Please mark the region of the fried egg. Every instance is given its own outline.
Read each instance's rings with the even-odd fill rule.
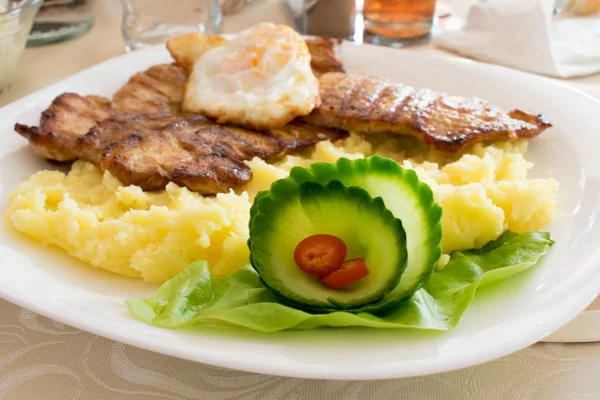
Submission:
[[[219,46],[204,52],[195,62],[186,89],[183,105],[183,111],[201,114],[218,119],[218,123],[232,123],[256,129],[269,129],[283,126],[296,117],[309,114],[319,103],[318,81],[311,70],[309,50],[302,37],[289,26],[261,23],[240,33],[230,40]]]

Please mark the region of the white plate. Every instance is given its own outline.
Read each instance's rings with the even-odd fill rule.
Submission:
[[[342,57],[351,71],[366,72],[417,86],[486,98],[507,109],[520,108],[546,114],[556,126],[530,144],[529,159],[536,163],[533,174],[542,177],[552,176],[560,181],[559,212],[550,229],[557,243],[543,262],[535,269],[489,289],[482,290],[458,326],[449,333],[429,333],[418,331],[351,329],[328,329],[271,334],[203,329],[193,332],[163,330],[148,326],[132,318],[123,303],[124,299],[152,295],[155,287],[100,271],[73,260],[58,250],[44,249],[12,231],[3,223],[0,228],[0,297],[61,322],[128,344],[179,357],[224,367],[271,374],[313,378],[344,379],[372,379],[414,376],[451,370],[485,362],[521,349],[547,336],[584,310],[598,292],[600,275],[598,271],[600,232],[596,224],[600,202],[600,145],[598,139],[600,120],[600,102],[579,92],[536,76],[464,60],[442,58],[376,47],[345,44]],[[13,132],[14,122],[36,124],[40,113],[56,95],[66,91],[109,96],[134,73],[156,63],[169,62],[169,55],[161,48],[153,48],[107,61],[8,106],[0,110],[0,133],[4,141],[0,153],[0,204],[5,207],[9,192],[21,181],[36,171],[51,165],[34,156],[23,139]]]
[[[565,326],[543,339],[544,342],[575,343],[586,342],[595,342],[600,341],[600,296],[583,312],[577,316]]]

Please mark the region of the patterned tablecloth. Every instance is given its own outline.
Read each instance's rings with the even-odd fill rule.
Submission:
[[[248,400],[295,399],[299,400],[332,399],[348,400],[419,399],[474,400],[497,399],[600,399],[600,344],[555,344],[541,343],[509,356],[478,366],[448,373],[415,378],[375,381],[327,381],[276,377],[221,369],[170,357],[128,346],[69,327],[7,303],[1,303],[0,308],[0,400],[64,400],[71,399],[94,400],[119,399],[141,400],[154,399],[241,399]]]
[[[478,399],[600,399],[600,344],[537,344],[517,353],[483,365],[449,373],[417,378],[380,381],[323,381],[275,377],[220,369],[158,354],[128,346],[71,328],[0,300],[0,400],[69,399],[101,400],[108,399],[261,399]],[[97,23],[91,33],[75,41],[26,51],[17,83],[10,94],[0,101],[2,105],[89,66],[122,53],[123,49],[119,30],[120,4],[118,0],[98,0]],[[235,31],[264,19],[285,23],[285,14],[276,0],[262,0],[247,7],[242,13],[228,18],[225,23],[225,31]],[[600,98],[600,75],[566,82]],[[455,0],[451,5],[464,6],[464,0]]]

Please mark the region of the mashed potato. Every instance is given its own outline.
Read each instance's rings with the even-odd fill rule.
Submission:
[[[76,162],[67,175],[54,171],[41,171],[23,183],[11,194],[7,216],[16,229],[45,244],[61,247],[73,256],[90,264],[125,276],[140,277],[149,282],[163,282],[179,272],[194,260],[203,259],[208,261],[214,274],[228,274],[248,262],[248,217],[252,199],[257,192],[268,188],[274,180],[285,177],[293,166],[307,166],[316,161],[332,162],[341,157],[356,158],[377,154],[394,159],[405,167],[414,169],[422,180],[431,186],[436,200],[442,207],[443,249],[445,253],[479,247],[496,238],[507,229],[522,232],[540,229],[552,219],[555,211],[558,183],[551,179],[527,179],[527,171],[533,166],[523,158],[527,147],[526,141],[473,147],[468,153],[450,156],[423,147],[411,139],[380,135],[366,138],[357,134],[337,143],[321,142],[309,153],[287,157],[273,166],[257,158],[248,162],[255,177],[243,190],[206,198],[170,183],[164,191],[150,193],[133,186],[122,186],[117,179],[86,162]]]
[[[94,266],[126,276],[140,277],[149,282],[163,282],[177,274],[190,262],[200,259],[208,260],[216,274],[230,272],[248,261],[247,239],[250,201],[247,194],[221,194],[215,197],[204,197],[170,183],[165,190],[157,193],[148,193],[135,186],[122,186],[118,180],[90,163],[76,161],[68,175],[54,171],[41,171],[19,186],[11,196],[8,215],[16,229],[47,245],[55,245],[64,249],[71,255]]]

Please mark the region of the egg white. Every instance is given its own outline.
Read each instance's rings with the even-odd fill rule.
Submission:
[[[309,114],[319,102],[318,81],[310,68],[310,53],[302,37],[290,28],[264,22],[242,32],[225,44],[207,51],[196,62],[187,85],[183,105],[184,111],[198,113],[216,118],[221,123],[233,123],[257,129],[267,129],[283,126],[297,116]]]

